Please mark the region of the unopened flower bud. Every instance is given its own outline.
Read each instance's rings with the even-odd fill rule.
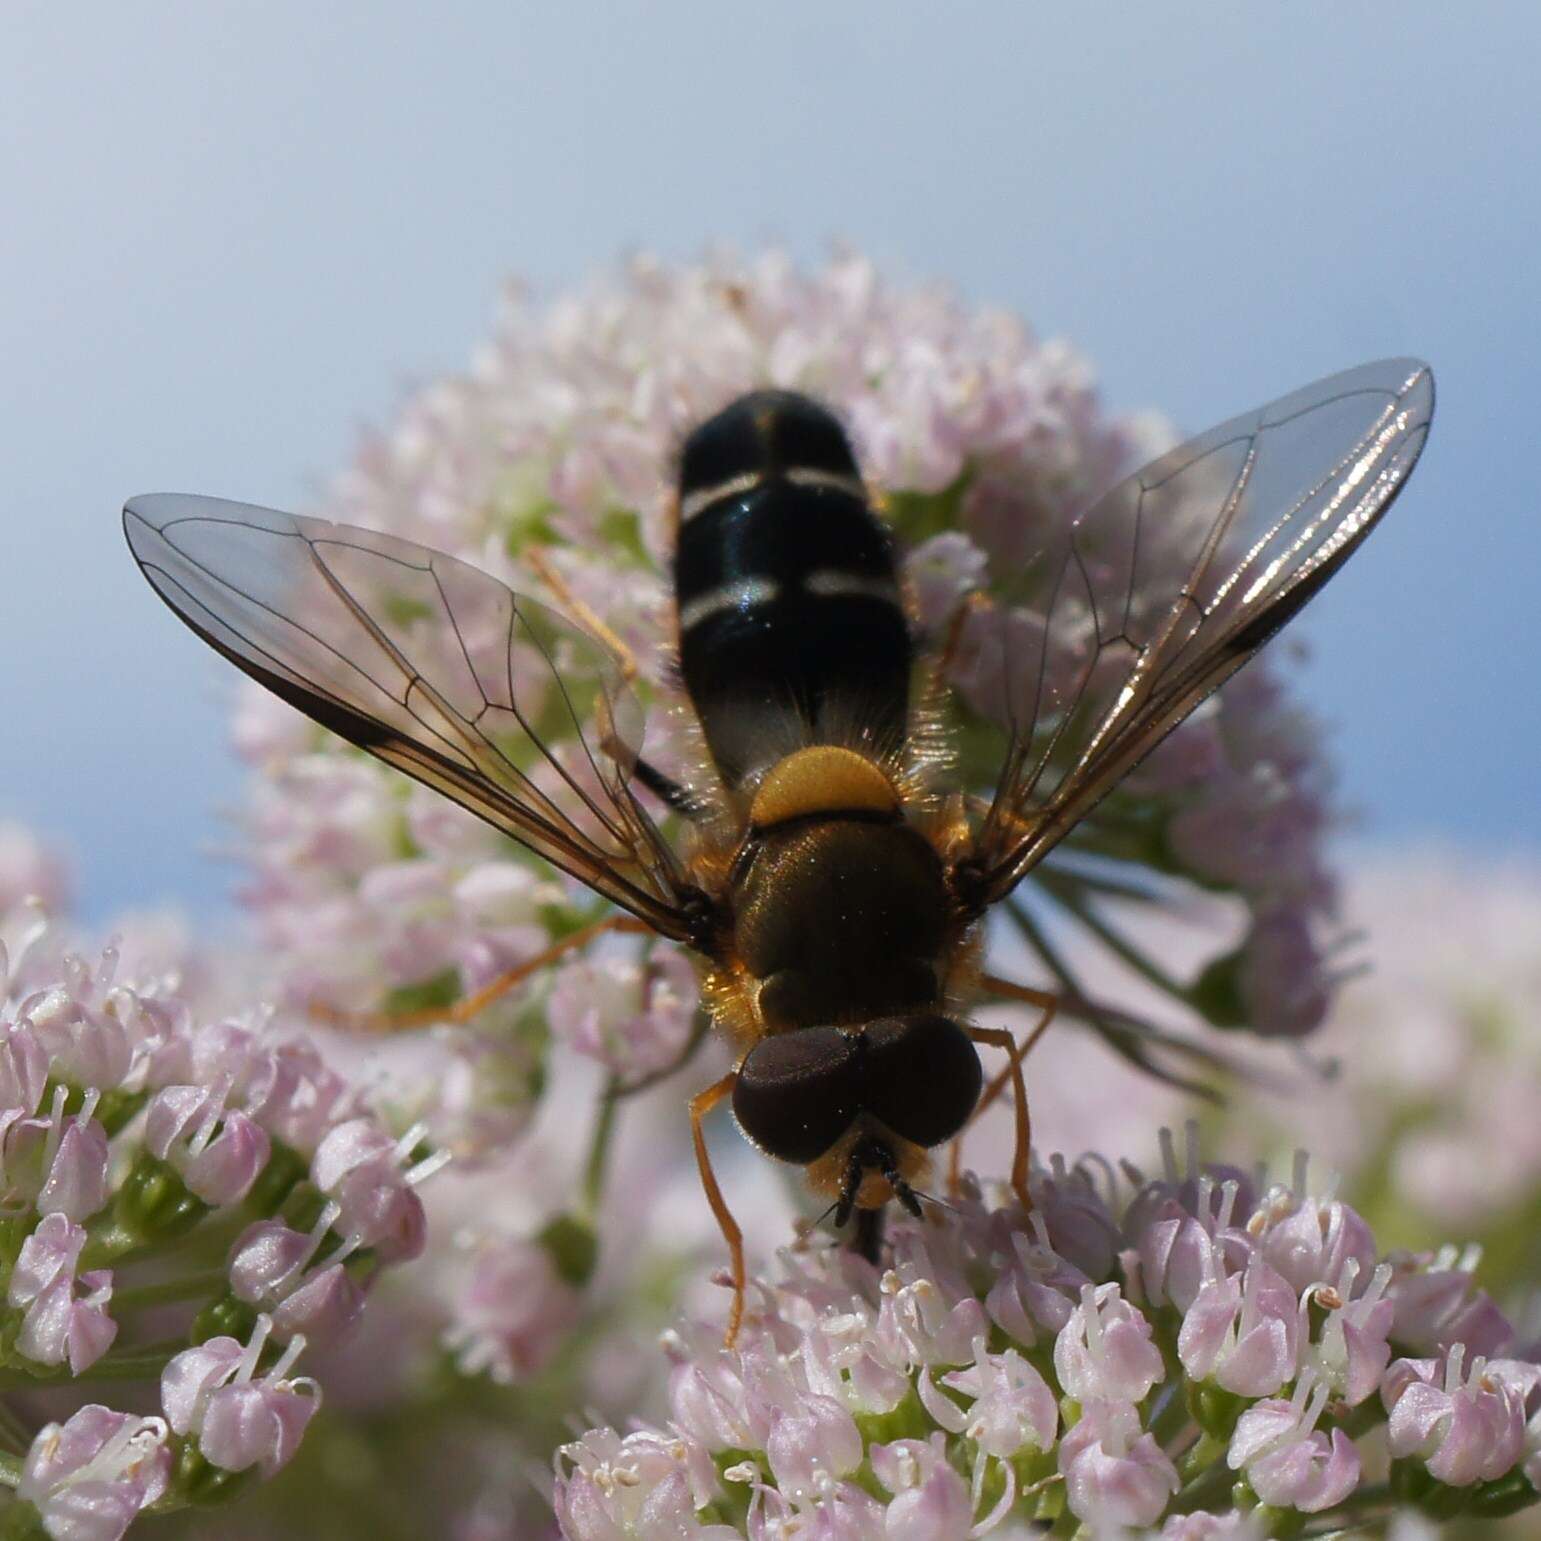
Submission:
[[[42,1365],[68,1363],[72,1374],[79,1375],[106,1352],[117,1334],[117,1325],[106,1311],[112,1295],[112,1275],[104,1270],[77,1275],[76,1269],[87,1233],[58,1212],[46,1215],[22,1246],[11,1275],[7,1295],[10,1306],[25,1308],[16,1346],[22,1354]],[[77,1283],[85,1289],[84,1295],[76,1295]]]
[[[162,1377],[162,1398],[168,1421],[174,1432],[195,1438],[204,1457],[214,1465],[235,1472],[256,1465],[264,1477],[271,1477],[291,1458],[319,1402],[319,1388],[309,1379],[290,1380],[287,1373],[306,1345],[303,1337],[295,1337],[273,1367],[260,1377],[255,1373],[270,1329],[269,1319],[261,1316],[247,1345],[227,1337],[213,1338],[172,1358]]]

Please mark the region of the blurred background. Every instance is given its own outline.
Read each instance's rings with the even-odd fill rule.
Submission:
[[[1385,529],[1305,619],[1311,693],[1325,719],[1361,841],[1525,853],[1541,845],[1541,703],[1530,654],[1538,562],[1533,463],[1537,295],[1532,238],[1541,221],[1533,94],[1541,11],[1492,1],[1459,8],[1366,6],[1091,8],[784,4],[418,5],[272,0],[260,7],[11,3],[0,22],[0,460],[4,473],[6,671],[0,811],[73,846],[87,917],[161,898],[221,907],[234,875],[204,856],[223,839],[216,809],[236,796],[221,665],[154,604],[123,550],[117,512],[126,494],[182,488],[284,506],[306,505],[351,458],[363,425],[385,423],[410,385],[464,364],[511,273],[549,294],[639,248],[690,258],[711,243],[777,241],[807,259],[846,237],[896,276],[947,280],[967,301],[1003,305],[1088,354],[1115,409],[1155,406],[1194,430],[1331,370],[1388,353],[1417,352],[1435,363],[1442,400],[1425,466]]]

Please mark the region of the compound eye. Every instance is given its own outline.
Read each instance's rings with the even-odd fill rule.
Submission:
[[[889,1019],[867,1027],[863,1091],[864,1106],[895,1133],[925,1148],[939,1144],[961,1131],[977,1103],[982,1085],[982,1070],[976,1050],[961,1027],[947,1017],[928,1015]]]
[[[764,1152],[780,1159],[806,1165],[817,1159],[841,1137],[856,1119],[860,1107],[856,1041],[836,1027],[799,1028],[762,1039],[748,1054],[739,1070],[732,1097],[734,1114],[747,1137]]]

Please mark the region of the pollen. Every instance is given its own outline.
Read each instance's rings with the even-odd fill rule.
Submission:
[[[872,761],[847,748],[825,745],[801,749],[778,762],[766,775],[755,796],[750,815],[753,826],[762,829],[810,814],[853,811],[895,813],[900,807],[899,794],[885,773]]]

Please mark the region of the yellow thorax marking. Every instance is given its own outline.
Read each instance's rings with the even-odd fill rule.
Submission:
[[[850,749],[827,745],[804,748],[782,759],[768,772],[755,795],[750,812],[752,826],[762,829],[810,814],[867,811],[897,813],[901,800],[891,781],[873,761]]]

